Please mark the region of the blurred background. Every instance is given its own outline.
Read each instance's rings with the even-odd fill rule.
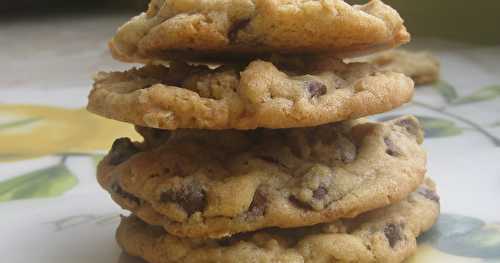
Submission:
[[[149,0],[92,0],[78,1],[56,0],[4,0],[0,6],[0,61],[0,71],[2,75],[0,82],[0,89],[7,87],[39,87],[45,89],[54,89],[59,88],[65,92],[76,92],[80,89],[68,89],[68,87],[84,87],[88,89],[91,85],[91,76],[101,70],[124,70],[131,66],[111,59],[106,43],[114,34],[117,28],[139,12],[146,10]],[[455,0],[384,0],[399,11],[413,37],[408,49],[430,49],[434,51],[450,51],[455,48],[464,48],[485,46],[497,52],[496,46],[500,46],[500,31],[499,27],[500,1],[492,0],[473,1]],[[86,103],[86,90],[82,88],[79,94],[73,94],[74,101],[60,101],[61,106],[82,105]],[[19,94],[15,92],[7,95],[4,91],[0,103],[11,98],[19,101]],[[365,3],[369,0],[344,0],[350,4]],[[483,50],[480,56],[488,56]],[[497,67],[497,62],[489,67]]]
[[[98,186],[94,176],[96,164],[108,150],[116,137],[139,138],[131,125],[108,120],[89,113],[85,109],[93,75],[99,71],[131,69],[132,65],[113,60],[106,44],[118,27],[133,16],[146,9],[148,0],[3,0],[0,5],[0,213],[0,253],[4,262],[12,263],[29,262],[115,263],[120,252],[114,240],[114,232],[120,210]],[[413,104],[385,114],[383,118],[412,113],[418,116],[426,130],[425,148],[429,151],[428,172],[437,182],[445,216],[438,229],[425,238],[430,242],[421,247],[418,262],[435,262],[500,263],[500,215],[498,208],[500,181],[500,59],[500,0],[383,0],[400,12],[414,39],[407,48],[429,50],[440,59],[442,68],[441,80],[437,84],[417,88]],[[365,3],[369,0],[344,0],[350,3]]]
[[[456,41],[489,45],[500,44],[500,1],[494,0],[468,1],[464,0],[384,0],[399,11],[404,18],[413,36],[418,37],[438,37]],[[90,0],[82,1],[48,0],[44,1],[34,0],[4,0],[0,7],[0,11],[4,20],[16,21],[36,17],[51,17],[73,15],[92,15],[103,14],[114,15],[130,15],[146,9],[148,0]],[[351,3],[365,3],[367,0],[346,0]]]

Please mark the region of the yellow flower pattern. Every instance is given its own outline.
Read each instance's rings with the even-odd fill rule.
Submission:
[[[79,180],[66,164],[66,157],[73,155],[82,155],[91,157],[95,160],[101,157],[104,152],[108,151],[115,139],[119,137],[128,137],[134,140],[140,140],[140,136],[134,131],[133,125],[106,119],[92,114],[83,109],[71,109],[59,107],[34,105],[10,104],[12,105],[0,105],[0,162],[10,162],[52,155],[60,156],[61,161],[57,164],[38,170],[32,171],[0,181],[0,203],[14,200],[34,198],[56,197],[62,195],[75,187],[79,184]],[[447,214],[443,214],[435,227],[420,238],[419,247],[414,256],[406,260],[405,263],[430,262],[500,262],[500,226],[496,224],[487,224],[479,219]],[[458,129],[450,122],[445,122],[435,119],[421,117],[422,122],[425,126],[429,137],[445,137],[457,134],[450,132]]]
[[[12,161],[39,157],[47,155],[74,153],[101,153],[107,151],[116,137],[129,137],[138,140],[139,136],[134,130],[132,125],[106,119],[92,114],[83,109],[70,109],[58,107],[27,105],[0,105],[0,151],[0,161]]]
[[[415,255],[406,261],[405,263],[414,263],[433,262],[437,262],[470,263],[476,263],[485,262],[481,259],[477,258],[472,258],[456,256],[451,254],[444,253],[429,244],[420,244]]]

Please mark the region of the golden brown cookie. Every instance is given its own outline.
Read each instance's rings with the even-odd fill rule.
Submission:
[[[139,256],[151,263],[200,263],[207,262],[230,263],[234,262],[247,263],[259,262],[266,263],[284,262],[291,263],[367,262],[374,263],[401,262],[413,254],[417,247],[416,238],[435,223],[439,214],[439,198],[432,183],[429,179],[425,184],[421,186],[404,200],[396,204],[363,214],[353,219],[340,220],[330,223],[307,227],[287,229],[271,228],[248,233],[241,233],[228,238],[203,240],[181,238],[168,234],[160,227],[151,226],[144,223],[134,216],[123,218],[116,235],[118,242],[124,251],[134,256]]]
[[[359,120],[313,127],[277,130],[260,129],[249,131],[229,130],[225,131],[189,130],[167,131],[139,128],[145,139],[145,143],[133,143],[125,138],[117,140],[110,152],[98,166],[98,181],[123,208],[130,210],[149,224],[161,225],[171,234],[188,237],[220,237],[270,227],[290,228],[328,222],[341,218],[354,217],[362,213],[400,201],[421,184],[426,170],[426,153],[421,147],[423,133],[416,118],[408,116],[382,123]]]
[[[342,0],[323,0],[317,1],[301,0],[152,0],[147,11],[133,18],[119,29],[116,36],[108,43],[114,57],[127,62],[144,62],[158,60],[162,61],[175,59],[201,61],[215,60],[219,61],[258,57],[272,53],[291,54],[329,54],[337,56],[347,56],[355,54],[362,54],[398,46],[409,41],[410,36],[403,24],[403,20],[395,10],[378,0],[373,0],[364,5],[350,5]]]
[[[227,65],[212,69],[205,66],[191,66],[181,63],[173,63],[169,68],[162,66],[149,66],[124,72],[100,73],[95,80],[94,87],[89,96],[88,110],[102,116],[143,126],[165,129],[187,128],[218,129],[284,128],[312,126],[370,115],[388,111],[409,101],[413,94],[413,81],[402,74],[380,70],[369,64],[355,63],[347,65],[337,60],[328,58],[307,58],[303,59],[279,59],[274,63],[258,60],[242,65]]]
[[[413,79],[416,85],[423,85],[433,83],[439,80],[440,72],[440,62],[436,57],[429,52],[415,52],[403,50],[391,50],[372,55],[364,58],[355,59],[354,61],[372,63],[380,67],[381,69],[396,72],[400,72]]]

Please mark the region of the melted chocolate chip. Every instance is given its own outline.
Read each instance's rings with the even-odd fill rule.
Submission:
[[[402,226],[391,223],[391,224],[386,225],[383,231],[384,231],[384,235],[385,235],[388,241],[391,248],[394,248],[398,241],[402,240]]]
[[[318,188],[313,191],[313,198],[320,200],[324,198],[328,193],[328,189],[327,189],[323,186],[319,186]]]
[[[139,204],[140,204],[140,199],[134,195],[129,193],[125,191],[120,187],[118,183],[115,183],[110,186],[111,191],[120,196],[123,198],[127,199],[132,202]]]
[[[292,195],[293,196],[289,196],[289,201],[295,206],[302,209],[310,210],[312,207],[309,205],[296,198],[296,197]]]
[[[417,192],[426,198],[433,201],[438,202],[440,201],[440,197],[438,196],[436,192],[430,189],[422,187],[420,187]]]
[[[389,155],[396,157],[400,155],[399,149],[398,148],[391,139],[387,138],[384,138],[384,142],[386,145],[387,146],[386,153]]]
[[[326,94],[327,90],[327,89],[326,85],[318,81],[308,81],[306,84],[307,90],[309,93],[311,98],[320,96]]]
[[[420,126],[417,122],[412,119],[408,118],[407,118],[399,120],[395,124],[397,125],[405,128],[408,132],[409,133],[415,136],[416,136],[419,134]]]
[[[179,191],[168,190],[168,191],[162,193],[160,197],[160,202],[169,202],[178,203],[186,212],[189,216],[196,212],[203,211],[206,206],[206,195],[204,191],[200,186],[195,184],[185,187]]]
[[[247,215],[251,217],[255,217],[262,216],[266,213],[265,212],[267,205],[267,199],[265,195],[259,190],[257,190],[254,195],[253,199],[247,212]]]
[[[128,138],[120,138],[115,140],[108,155],[109,155],[109,164],[113,165],[117,165],[122,163],[138,152],[139,152],[139,148]]]
[[[233,42],[236,40],[238,32],[244,28],[249,24],[251,20],[249,19],[245,19],[238,21],[232,25],[228,33],[228,39],[231,41],[229,42]]]

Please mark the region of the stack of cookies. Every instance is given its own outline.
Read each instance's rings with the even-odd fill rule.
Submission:
[[[124,217],[117,231],[117,240],[124,251],[152,263],[187,262],[401,262],[416,249],[416,237],[433,225],[439,213],[439,200],[433,183],[426,177],[426,152],[422,149],[423,133],[417,118],[407,116],[385,122],[373,122],[362,117],[388,111],[409,101],[413,94],[414,83],[408,76],[366,63],[344,63],[341,58],[393,48],[409,41],[409,36],[398,13],[378,0],[362,5],[351,5],[339,0],[152,0],[147,11],[122,26],[109,45],[115,58],[128,62],[145,63],[143,67],[123,72],[99,73],[89,98],[88,110],[103,116],[133,124],[145,140],[133,143],[129,138],[118,138],[98,168],[98,181],[119,205],[133,213]]]

